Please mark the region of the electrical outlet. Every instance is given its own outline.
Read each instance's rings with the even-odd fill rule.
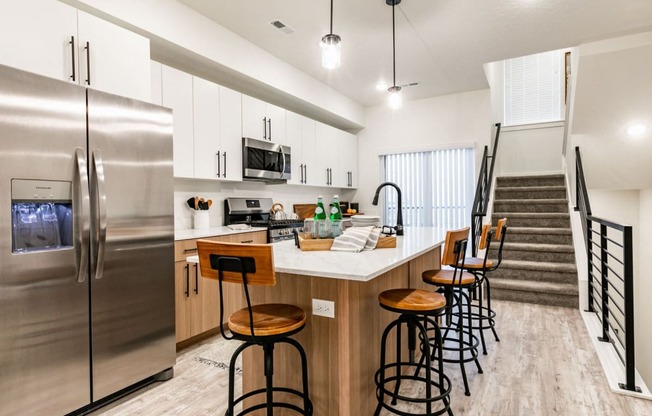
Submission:
[[[312,311],[313,315],[321,316],[331,318],[335,318],[335,303],[332,301],[323,300],[319,299],[312,299]]]

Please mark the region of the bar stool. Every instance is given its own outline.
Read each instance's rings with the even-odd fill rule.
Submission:
[[[448,231],[446,235],[444,253],[441,262],[442,266],[451,266],[437,270],[427,270],[422,273],[422,280],[426,283],[439,287],[438,291],[443,291],[446,297],[446,307],[444,312],[446,317],[446,325],[441,327],[443,344],[442,351],[458,353],[448,355],[442,359],[447,363],[459,363],[464,383],[465,395],[469,396],[470,392],[466,373],[465,364],[472,361],[476,364],[479,374],[484,373],[478,359],[478,351],[479,339],[473,334],[470,309],[470,300],[467,292],[474,290],[478,286],[479,280],[475,275],[464,271],[464,256],[468,242],[469,226],[460,230]],[[457,336],[449,335],[451,331],[457,333]],[[437,340],[431,338],[430,342],[436,344]],[[464,307],[468,308],[466,314],[463,311]],[[451,319],[457,317],[456,323]],[[463,317],[467,318],[465,323]]]
[[[477,288],[478,292],[477,303],[471,303],[471,309],[472,329],[480,331],[480,337],[484,355],[487,355],[486,342],[485,343],[484,331],[489,329],[493,332],[495,340],[499,343],[500,339],[495,328],[495,321],[496,313],[491,307],[491,293],[490,280],[487,274],[497,269],[502,261],[502,253],[506,232],[506,218],[503,218],[498,221],[495,233],[491,230],[491,224],[483,224],[480,241],[478,246],[479,250],[485,250],[485,257],[467,257],[464,259],[463,268],[478,277],[479,283]],[[496,261],[487,258],[492,240],[499,241],[500,243]],[[486,287],[486,306],[483,305],[483,286]]]
[[[219,280],[220,310],[220,322],[224,321],[222,282],[242,284],[248,306],[235,312],[229,317],[228,324],[233,336],[227,336],[220,325],[222,336],[226,339],[234,339],[245,342],[232,354],[229,370],[229,392],[227,416],[234,416],[234,406],[244,400],[260,394],[265,394],[265,402],[250,407],[241,411],[238,416],[245,415],[260,409],[266,409],[267,416],[272,416],[275,408],[287,408],[303,415],[312,415],[313,409],[308,390],[307,363],[305,351],[297,341],[289,337],[302,330],[306,322],[306,313],[298,306],[283,304],[271,304],[251,305],[248,285],[275,286],[276,280],[273,264],[272,246],[265,244],[247,244],[215,242],[206,240],[199,240],[197,244],[201,273],[205,277]],[[255,345],[262,346],[264,354],[264,373],[266,380],[266,387],[249,392],[236,399],[234,397],[234,384],[236,359],[244,350]],[[279,343],[285,343],[294,347],[300,355],[303,387],[303,391],[282,387],[273,386],[273,356],[274,346]],[[292,403],[274,401],[274,392],[288,393],[303,400],[303,409]]]
[[[374,415],[378,416],[382,407],[397,415],[440,415],[446,412],[452,416],[449,399],[451,387],[450,380],[443,372],[441,333],[435,318],[446,306],[446,299],[441,294],[417,289],[393,289],[382,292],[378,297],[381,308],[401,314],[398,318],[390,323],[384,331],[381,340],[381,350],[380,367],[375,374],[376,394],[378,402]],[[439,349],[437,367],[432,367],[430,343],[426,341],[421,344],[422,357],[416,368],[414,375],[402,372],[403,368],[415,365],[416,336],[415,331],[419,331],[421,339],[429,340],[425,325],[430,325],[435,333],[433,345],[435,349]],[[399,393],[402,380],[409,380],[425,384],[425,397],[418,398],[404,396]],[[393,328],[396,328],[396,362],[386,363],[386,348],[387,338]],[[409,403],[415,403],[425,407],[425,413],[408,413],[395,408],[399,401]],[[409,361],[403,361],[401,355],[401,329],[403,325],[407,325],[408,337]],[[388,376],[384,373],[393,367],[396,375]],[[392,397],[391,405],[385,402],[385,394]],[[433,406],[437,402],[441,402],[441,407],[433,411]],[[395,383],[393,391],[389,390],[387,384]],[[424,376],[419,375],[422,368],[426,370]],[[437,389],[438,394],[433,394],[433,388]]]

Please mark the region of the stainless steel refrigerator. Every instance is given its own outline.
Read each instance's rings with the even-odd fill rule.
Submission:
[[[63,415],[108,399],[117,392],[149,380],[170,378],[175,360],[173,186],[172,169],[172,117],[171,110],[0,66],[0,415]]]

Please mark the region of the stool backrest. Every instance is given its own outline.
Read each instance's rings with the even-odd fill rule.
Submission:
[[[243,272],[246,277],[246,283],[250,285],[273,286],[277,283],[274,270],[272,246],[265,244],[252,244],[228,243],[205,240],[199,240],[197,244],[201,273],[203,277],[215,279],[219,279],[219,272],[221,267],[223,282],[243,284]]]
[[[504,239],[503,234],[506,229],[507,218],[501,218],[497,223],[496,232],[494,238],[497,241],[501,241],[499,240]]]
[[[483,250],[487,248],[488,242],[488,237],[490,233],[491,229],[491,224],[489,223],[490,224],[485,224],[482,226],[482,230],[478,248],[479,250]]]
[[[442,265],[451,266],[457,266],[460,260],[464,260],[464,252],[466,249],[466,241],[467,243],[470,227],[466,227],[458,230],[447,231],[446,235],[444,251],[442,258]]]

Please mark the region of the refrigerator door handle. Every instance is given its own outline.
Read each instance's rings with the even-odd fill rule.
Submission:
[[[95,203],[97,204],[97,226],[95,230],[96,247],[97,251],[95,261],[95,270],[94,275],[95,279],[101,279],[103,275],[104,260],[104,256],[106,240],[106,230],[107,226],[106,213],[106,198],[105,181],[102,158],[99,150],[96,149],[92,151],[93,171],[93,178],[94,194],[96,197]]]
[[[78,148],[75,151],[76,162],[79,179],[78,185],[79,189],[77,204],[77,212],[75,216],[77,220],[76,227],[78,231],[76,236],[75,247],[78,274],[77,279],[78,283],[84,283],[88,272],[88,250],[85,248],[88,247],[90,236],[89,207],[89,195],[87,163],[84,149]]]

